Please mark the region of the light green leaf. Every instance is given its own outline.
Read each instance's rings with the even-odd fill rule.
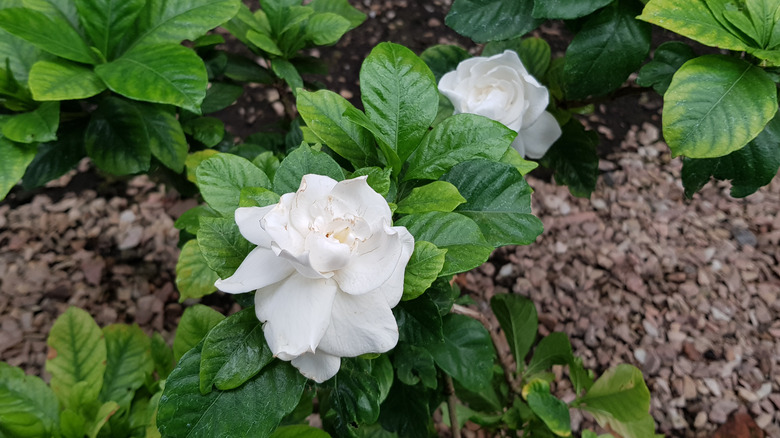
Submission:
[[[98,94],[106,89],[106,84],[89,68],[64,60],[57,60],[53,61],[40,61],[34,64],[29,74],[29,87],[35,100],[44,101],[75,100],[87,98]]]
[[[538,162],[524,159],[522,155],[518,151],[513,148],[509,148],[502,158],[501,158],[500,162],[512,165],[520,174],[524,176],[539,166]]]
[[[224,279],[232,275],[252,249],[253,245],[246,240],[240,233],[233,217],[223,218],[201,217],[197,238],[201,252],[209,267]]]
[[[405,161],[417,147],[436,116],[437,111],[438,93],[434,76],[425,63],[407,48],[393,43],[380,43],[371,52],[362,65],[360,72],[360,87],[366,116],[377,128],[378,139],[385,143],[397,154],[401,161]]]
[[[496,161],[500,160],[511,144],[517,134],[500,123],[479,115],[471,114],[456,114],[443,121],[426,134],[419,146],[409,159],[409,166],[404,176],[404,180],[417,179],[437,179],[449,171],[453,166],[464,161],[480,158]]]
[[[530,408],[545,424],[556,436],[567,437],[571,436],[571,421],[567,404],[551,394],[549,385],[546,381],[537,379],[527,384],[523,391],[526,395],[526,399]]]
[[[532,191],[522,176],[512,165],[484,160],[464,161],[452,168],[442,179],[453,184],[468,201],[457,207],[455,211],[470,218],[477,224],[489,243],[495,247],[513,244],[518,245],[531,244],[543,230],[542,222],[532,214],[530,198]]]
[[[240,387],[229,391],[214,390],[205,396],[200,393],[198,376],[202,349],[198,346],[184,355],[168,379],[159,406],[157,416],[157,424],[163,438],[178,438],[184,436],[191,438],[209,438],[221,436],[234,436],[238,430],[247,437],[264,438],[270,436],[283,417],[294,409],[301,397],[306,381],[297,370],[287,362],[277,361]],[[253,409],[246,408],[252,405]]]
[[[747,49],[747,45],[739,38],[723,27],[713,15],[704,0],[693,0],[682,3],[675,0],[649,0],[641,14],[637,18],[667,29],[706,45],[730,50],[743,51]]]
[[[566,51],[563,76],[566,95],[570,100],[583,98],[592,95],[605,95],[619,88],[629,75],[638,69],[649,52],[651,26],[634,18],[639,11],[632,2],[617,2],[588,19],[572,41]]]
[[[453,45],[436,45],[426,49],[420,54],[420,58],[428,65],[434,75],[437,84],[442,76],[447,73],[456,69],[460,62],[471,57],[469,53],[461,47]]]
[[[129,408],[136,390],[140,388],[153,371],[154,365],[151,354],[151,340],[137,325],[113,324],[103,328],[103,334],[105,339],[107,363],[100,396],[103,402],[114,401],[121,407]]]
[[[105,64],[98,65],[94,70],[112,91],[132,99],[178,106],[196,113],[200,113],[200,106],[205,96],[208,80],[206,70],[202,60],[191,49],[175,44],[142,45],[123,54],[120,58]]]
[[[561,332],[554,332],[542,339],[535,348],[532,358],[524,373],[525,376],[531,376],[537,373],[547,370],[553,365],[564,365],[573,361],[573,356],[570,342],[566,334]]]
[[[431,242],[439,248],[447,249],[445,256],[445,264],[439,276],[445,276],[467,271],[480,265],[486,261],[493,249],[486,241],[477,224],[466,216],[456,213],[432,212],[422,214],[408,215],[396,221],[396,225],[405,226],[417,241],[421,240]]]
[[[53,392],[39,377],[25,374],[22,369],[0,362],[0,433],[11,437],[36,436],[40,437],[49,436],[58,428],[59,420],[58,404],[57,399]]]
[[[264,33],[259,32],[255,30],[251,29],[246,32],[246,37],[248,41],[256,46],[260,49],[272,55],[283,56],[281,50],[273,39],[268,35]]]
[[[384,197],[387,196],[391,189],[391,168],[384,169],[377,167],[366,167],[357,169],[349,176],[350,179],[362,176],[366,176],[368,185],[375,191]]]
[[[101,429],[108,421],[121,407],[114,401],[107,401],[101,405],[97,410],[94,417],[91,422],[92,423],[87,425],[86,434],[88,438],[96,438]]]
[[[445,262],[446,249],[441,249],[429,242],[416,240],[414,250],[409,261],[406,266],[404,278],[403,300],[411,300],[423,294],[439,276]]]
[[[522,39],[518,38],[510,40],[486,43],[481,56],[491,56],[508,50],[512,50],[516,52],[524,65],[531,75],[540,80],[544,78],[551,62],[551,49],[549,45],[545,40],[535,37],[531,37]]]
[[[321,429],[306,425],[299,425],[279,426],[270,436],[270,438],[328,438],[332,437],[328,433]]]
[[[10,190],[17,184],[19,180],[24,174],[28,166],[33,160],[36,154],[35,148],[29,145],[15,143],[3,137],[0,137],[0,200],[4,199]]]
[[[209,331],[221,321],[225,319],[223,315],[209,307],[201,304],[197,304],[188,308],[184,311],[177,328],[173,343],[174,358],[179,364],[177,370],[181,365],[181,357],[196,345],[198,348],[192,351],[197,351],[198,360],[200,358],[201,340],[205,338]],[[196,379],[195,393],[199,393]],[[174,378],[171,374],[170,378]]]
[[[778,104],[775,84],[763,70],[737,58],[720,55],[705,55],[686,62],[674,76],[664,97],[663,134],[674,156],[683,155],[692,158],[711,158],[723,156],[743,147],[760,133],[777,112]]]
[[[0,61],[0,68],[7,68],[4,60],[8,59],[10,70],[17,81],[22,84],[27,83],[28,74],[32,66],[38,61],[51,57],[51,56],[25,40],[7,32],[0,27]]]
[[[695,56],[693,50],[688,44],[677,41],[667,41],[658,46],[653,56],[653,60],[642,67],[636,80],[637,84],[646,87],[652,86],[656,92],[662,95],[666,92],[674,74],[685,62],[691,59]]]
[[[371,135],[367,129],[342,116],[348,108],[354,108],[352,104],[339,95],[327,90],[322,90],[312,93],[301,89],[297,96],[297,108],[306,125],[332,150],[358,167],[376,163],[376,152]]]
[[[638,421],[648,415],[650,404],[650,394],[640,371],[636,367],[626,364],[621,364],[606,371],[603,375],[599,377],[584,397],[580,399],[580,408],[597,415],[607,416],[619,422],[629,422]]]
[[[112,59],[116,47],[127,32],[133,25],[139,13],[144,6],[146,0],[75,0],[75,5],[78,11],[80,22],[93,45],[103,54],[106,59]]]
[[[329,156],[322,152],[314,150],[307,145],[303,144],[289,154],[281,163],[275,174],[273,183],[274,191],[279,194],[283,194],[297,191],[301,183],[302,177],[307,174],[315,174],[327,176],[339,181],[344,180],[344,174],[342,168]]]
[[[179,258],[176,265],[176,285],[180,295],[180,302],[189,298],[198,298],[210,294],[216,290],[214,284],[219,277],[216,273],[209,268],[200,250],[200,248],[196,239],[191,239],[182,248]]]
[[[87,153],[97,166],[104,170],[119,175],[143,172],[149,169],[151,157],[149,128],[144,118],[144,107],[135,102],[112,96],[105,99],[100,103],[97,110],[93,113],[85,134],[85,146]]]
[[[83,416],[71,409],[66,409],[60,413],[60,431],[63,437],[68,438],[83,438],[86,434],[86,420]]]
[[[167,343],[160,333],[156,332],[155,331],[151,339],[151,353],[155,371],[160,379],[166,379],[167,377],[174,367],[174,357],[172,349]]]
[[[50,386],[59,399],[61,407],[75,409],[80,407],[79,401],[90,401],[97,400],[102,387],[107,358],[106,345],[102,332],[89,314],[84,310],[71,306],[66,312],[59,316],[53,325],[47,338],[48,352],[45,368],[51,375]]]
[[[262,207],[278,203],[280,199],[279,195],[265,188],[259,187],[246,187],[241,190],[239,205],[241,207]]]
[[[252,161],[252,163],[261,169],[272,181],[275,176],[275,174],[278,169],[280,165],[279,159],[275,156],[273,152],[269,151],[265,151],[257,155]]]
[[[335,13],[347,19],[350,23],[350,29],[357,27],[365,21],[366,17],[367,16],[352,6],[348,0],[313,0],[308,6],[310,7],[316,12],[322,13],[327,12]]]
[[[523,296],[511,294],[495,294],[490,301],[490,306],[506,336],[511,351],[517,363],[518,373],[524,365],[525,358],[536,338],[538,321],[538,317],[534,303]]]
[[[239,11],[240,0],[147,0],[146,5],[138,17],[135,45],[167,42],[178,43],[185,39],[194,40],[207,32],[232,18]]]
[[[257,318],[253,306],[242,310],[218,323],[209,333],[203,343],[199,375],[199,389],[201,394],[207,394],[212,391],[212,385],[222,391],[237,388],[260,372],[274,357],[265,340],[262,328],[262,324]]]
[[[548,19],[573,19],[583,17],[611,3],[614,0],[546,0],[544,1],[534,2],[533,13],[533,18]]]
[[[445,20],[446,25],[450,27],[460,34],[468,37],[479,43],[510,39],[522,36],[537,27],[543,21],[534,18],[532,12],[535,0],[455,0]]]
[[[323,46],[335,44],[352,26],[349,20],[335,13],[324,12],[322,13],[316,13],[311,16],[305,26],[306,32],[306,38],[311,41],[316,45]]]
[[[96,64],[96,59],[84,40],[65,18],[57,15],[47,15],[39,11],[28,8],[8,8],[0,10],[0,27],[12,34],[27,41],[40,49],[60,57],[74,61],[89,64]]]
[[[495,353],[490,335],[483,325],[478,321],[463,315],[455,314],[449,314],[443,318],[444,342],[431,344],[428,348],[438,366],[467,389],[477,391],[490,385],[492,377],[492,369],[495,358]]]
[[[466,201],[455,186],[449,182],[445,181],[435,181],[428,184],[415,188],[404,198],[397,203],[396,213],[403,214],[425,213],[433,211],[451,212],[458,206]]]
[[[563,185],[567,185],[572,195],[580,197],[589,197],[595,188],[598,176],[598,158],[597,149],[599,142],[598,134],[594,131],[586,131],[580,122],[573,118],[562,127],[562,135],[547,152],[541,161],[542,165],[553,170],[556,183]]]
[[[60,117],[60,106],[59,102],[44,102],[36,109],[30,112],[14,115],[7,118],[2,126],[2,134],[9,140],[21,143],[34,143],[51,141],[56,140],[56,136],[59,125]]]
[[[196,173],[197,183],[203,197],[210,207],[226,216],[232,217],[234,211],[239,205],[241,189],[245,187],[261,187],[270,188],[271,184],[265,173],[249,161],[236,155],[220,153],[203,161],[197,166]]]

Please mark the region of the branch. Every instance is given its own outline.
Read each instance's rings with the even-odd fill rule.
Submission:
[[[447,402],[450,422],[451,426],[451,430],[453,438],[461,438],[461,432],[458,421],[456,409],[457,398],[455,394],[454,384],[451,376],[445,373],[445,380],[447,388],[448,398]]]

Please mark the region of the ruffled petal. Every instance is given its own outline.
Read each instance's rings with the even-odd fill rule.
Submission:
[[[315,351],[330,322],[333,302],[337,289],[336,283],[328,280],[313,280],[297,275],[292,275],[284,281],[258,290],[255,295],[255,309],[258,319],[265,324],[263,328],[266,341],[274,355],[284,358],[296,357],[307,352]]]
[[[266,248],[270,248],[271,236],[262,228],[261,219],[277,205],[275,204],[263,207],[241,207],[236,209],[234,217],[242,236],[252,243]]]
[[[306,239],[306,246],[309,252],[309,261],[313,269],[319,272],[329,272],[342,269],[349,263],[351,251],[348,245],[344,244],[333,238],[329,238],[324,235],[317,233],[310,233]]]
[[[393,272],[397,263],[403,252],[403,244],[398,234],[390,226],[376,232],[372,237],[358,246],[356,252],[352,256],[348,265],[341,269],[334,272],[333,279],[337,281],[341,290],[349,294],[363,294],[376,289],[388,280]]]
[[[269,249],[258,246],[247,255],[233,275],[225,279],[220,279],[215,282],[215,287],[223,292],[232,293],[241,293],[248,292],[274,284],[288,277],[296,269],[287,261],[277,256],[274,252]]]
[[[405,227],[392,227],[398,234],[402,243],[402,252],[400,256],[393,272],[387,280],[378,288],[374,291],[384,296],[388,304],[391,308],[395,307],[399,302],[403,295],[404,279],[405,269],[412,254],[414,249],[414,238]]]
[[[343,293],[337,293],[333,302],[331,322],[319,343],[318,350],[330,354],[343,357],[354,357],[368,353],[382,353],[392,349],[398,342],[398,327],[394,316],[384,297],[377,293],[372,293],[360,295],[351,295]]]
[[[285,250],[280,250],[278,251],[279,257],[288,261],[301,276],[311,279],[325,279],[333,277],[333,272],[328,272],[322,273],[316,270],[312,265],[309,252],[305,252],[301,254],[297,255]],[[277,250],[277,249],[274,244],[274,249]]]
[[[342,181],[336,185],[330,193],[333,198],[331,205],[334,217],[344,217],[351,215],[361,218],[371,225],[372,230],[376,230],[382,227],[382,223],[391,221],[392,213],[385,199],[368,185],[366,176],[356,178]]]
[[[317,382],[321,383],[336,375],[340,367],[340,357],[331,355],[319,351],[315,353],[306,353],[291,360],[291,364],[297,368],[304,376]]]
[[[517,138],[521,138],[524,144],[525,154],[528,158],[535,159],[539,159],[543,157],[549,149],[562,134],[561,128],[554,116],[550,113],[546,111],[537,119],[537,121],[527,128],[520,131]]]

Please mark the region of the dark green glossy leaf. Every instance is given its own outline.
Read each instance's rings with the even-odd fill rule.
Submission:
[[[137,325],[131,326],[123,324],[112,324],[103,329],[106,347],[106,367],[100,396],[100,400],[104,402],[111,401],[117,402],[120,407],[129,408],[135,393],[152,373],[154,368],[154,364],[151,354],[151,340]]]
[[[27,41],[40,49],[60,57],[81,63],[96,64],[96,59],[84,40],[74,28],[64,17],[56,15],[47,15],[40,11],[29,8],[7,8],[0,10],[0,27],[12,34]]]
[[[531,376],[537,373],[548,370],[553,365],[564,365],[570,363],[573,359],[571,344],[566,334],[559,332],[554,332],[542,339],[535,348],[532,358],[524,373],[525,376]]]
[[[223,315],[209,307],[201,304],[197,304],[186,309],[183,314],[178,325],[173,343],[174,358],[179,362],[178,369],[184,361],[180,361],[183,355],[195,346],[199,346],[195,350],[199,359],[202,345],[199,345],[204,338],[213,327],[225,318]],[[199,393],[196,385],[195,392]]]
[[[406,266],[404,278],[404,283],[403,300],[410,300],[416,298],[424,293],[439,276],[445,262],[446,249],[441,249],[432,243],[419,240],[415,242],[415,247],[410,259]]]
[[[544,79],[546,73],[551,63],[551,50],[550,46],[545,40],[535,37],[523,38],[525,39],[517,38],[510,40],[486,43],[481,56],[491,56],[497,54],[502,53],[506,50],[512,50],[516,52],[520,58],[523,64],[531,75],[540,80]]]
[[[194,40],[216,27],[232,18],[238,11],[240,4],[240,0],[147,0],[146,5],[139,16],[134,44],[150,44],[164,42],[178,43],[185,39]]]
[[[217,290],[214,284],[219,278],[216,272],[210,269],[201,251],[196,238],[186,242],[182,249],[176,265],[176,285],[180,295],[180,301],[190,298],[200,298]]]
[[[532,12],[534,7],[534,0],[455,0],[445,20],[446,24],[460,34],[469,37],[475,41],[480,43],[510,39],[522,36],[537,27],[543,21],[533,18]]]
[[[22,369],[10,366],[4,362],[0,362],[0,431],[11,437],[49,436],[58,429],[59,421],[59,416],[57,399],[52,391],[39,377],[25,374]]]
[[[443,324],[444,342],[429,345],[429,350],[438,366],[462,385],[470,390],[477,391],[490,385],[492,377],[492,369],[495,358],[495,353],[490,335],[483,325],[478,321],[463,315],[455,314],[449,314],[443,318]]]
[[[10,190],[17,184],[19,180],[24,174],[29,165],[33,160],[36,154],[35,148],[30,145],[15,143],[3,137],[0,137],[0,200],[4,199]]]
[[[240,233],[233,217],[214,218],[210,217],[201,217],[197,238],[202,254],[209,267],[216,272],[223,279],[232,275],[253,247]]]
[[[340,166],[331,157],[324,153],[313,149],[307,145],[303,144],[289,154],[281,163],[275,174],[273,183],[274,191],[279,194],[289,193],[297,191],[301,183],[302,177],[307,174],[315,174],[327,176],[339,181],[344,180],[344,173]]]
[[[149,134],[149,147],[153,156],[159,160],[162,164],[177,173],[181,173],[184,169],[185,162],[188,150],[188,145],[182,127],[177,119],[176,114],[165,107],[160,105],[143,105],[144,113],[144,118]]]
[[[71,123],[63,126],[59,134],[59,138],[55,141],[39,145],[37,153],[24,174],[22,184],[27,190],[44,185],[48,181],[58,178],[76,166],[86,154],[84,146],[84,133],[85,123]]]
[[[394,349],[393,358],[393,362],[397,372],[398,379],[405,384],[410,385],[414,385],[420,382],[426,387],[434,389],[438,386],[437,377],[437,371],[433,357],[429,351],[425,348],[405,343],[401,343]]]
[[[205,394],[211,392],[213,384],[218,390],[230,390],[238,387],[257,374],[273,359],[273,355],[265,340],[262,329],[262,325],[255,314],[254,306],[240,311],[228,317],[215,326],[206,337],[203,345],[199,375],[200,379],[200,393]]]
[[[377,421],[379,414],[379,400],[380,390],[377,380],[371,373],[371,367],[369,362],[363,359],[355,358],[345,358],[338,373],[332,381],[333,388],[329,395],[331,405],[336,411],[342,423],[370,424]]]
[[[330,438],[329,434],[321,429],[306,425],[291,425],[287,426],[279,426],[270,436],[270,438]]]
[[[586,131],[579,121],[572,119],[562,127],[562,135],[547,152],[541,161],[542,165],[553,170],[555,179],[558,184],[567,185],[574,196],[583,197],[589,197],[595,188],[598,175],[598,163],[597,146],[599,142],[598,135],[593,131]]]
[[[360,72],[360,87],[366,116],[377,128],[378,138],[390,147],[403,162],[415,150],[436,116],[438,95],[435,78],[423,61],[407,48],[393,43],[380,43],[372,51],[363,63]]]
[[[397,380],[393,386],[387,398],[381,405],[380,417],[379,422],[385,430],[397,433],[399,437],[410,438],[429,438],[428,429],[431,422],[430,408],[428,402],[429,396],[421,385],[411,386],[404,384]]]
[[[59,59],[54,61],[40,61],[34,64],[30,71],[28,84],[34,98],[40,101],[51,101],[84,99],[98,94],[106,89],[106,85],[90,68],[64,60]]]
[[[549,19],[573,19],[583,17],[613,2],[613,0],[544,0],[544,1],[534,1],[533,14],[534,18]]]
[[[474,160],[461,163],[452,168],[442,179],[453,184],[468,201],[457,207],[455,211],[469,217],[477,224],[489,243],[495,247],[513,244],[518,245],[530,244],[541,234],[543,226],[540,220],[531,213],[530,197],[532,190],[521,175],[512,165],[484,160]]]
[[[201,105],[202,114],[208,114],[219,111],[226,108],[234,103],[240,98],[243,93],[243,87],[239,85],[221,82],[216,82],[211,84],[207,91],[204,99]]]
[[[183,122],[182,128],[186,134],[190,135],[196,140],[208,147],[213,147],[218,145],[225,137],[225,128],[224,123],[220,119],[213,117],[197,117],[199,118],[190,119]]]
[[[652,61],[644,65],[639,72],[636,80],[637,84],[647,87],[652,86],[655,91],[662,95],[666,92],[674,74],[683,64],[695,56],[692,48],[687,44],[677,41],[669,41],[660,45],[656,50]]]
[[[436,343],[443,342],[442,323],[442,318],[438,311],[436,305],[428,294],[424,294],[414,300],[401,302],[394,310],[394,314],[398,323],[399,329],[399,342],[405,343],[422,347],[426,347],[431,344]]]
[[[509,294],[497,294],[491,298],[490,305],[507,339],[511,351],[516,360],[518,373],[524,365],[525,357],[536,339],[538,318],[534,303],[528,299],[519,295]]]
[[[176,229],[183,230],[191,234],[196,235],[200,226],[200,216],[221,217],[221,215],[206,205],[198,205],[186,211],[175,221],[174,226]]]
[[[34,143],[51,141],[56,140],[56,136],[59,125],[60,117],[60,107],[59,102],[44,102],[36,109],[30,112],[14,115],[7,118],[2,125],[2,135],[9,140],[20,143]]]
[[[235,210],[239,205],[241,189],[245,187],[261,187],[270,188],[271,184],[267,176],[256,166],[246,159],[230,154],[221,153],[203,161],[197,166],[196,177],[198,186],[204,199],[213,209],[231,218]]]
[[[254,82],[266,84],[271,84],[273,80],[267,69],[262,67],[252,60],[238,55],[228,54],[227,62],[224,74],[229,78],[235,81],[242,82]]]
[[[272,61],[271,67],[273,72],[287,83],[294,95],[296,94],[298,89],[303,88],[303,80],[294,65],[293,65],[288,61],[282,58],[277,58]]]
[[[461,47],[453,45],[436,45],[426,49],[420,54],[420,58],[426,63],[433,73],[437,83],[444,74],[455,70],[460,62],[471,57],[469,53]]]

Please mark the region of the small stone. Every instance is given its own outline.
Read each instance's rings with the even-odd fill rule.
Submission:
[[[694,420],[694,428],[697,429],[702,429],[708,422],[707,412],[701,411],[699,412],[698,412]]]
[[[755,419],[755,421],[756,425],[761,429],[766,429],[772,421],[772,415],[768,413],[764,413],[760,415]]]
[[[749,403],[754,403],[758,401],[759,399],[755,393],[743,387],[739,387],[737,390],[738,395],[744,400]]]
[[[640,348],[638,348],[634,350],[633,354],[636,359],[640,364],[644,364],[646,361],[647,357],[647,353],[644,349]]]
[[[687,400],[695,399],[697,397],[698,393],[696,389],[696,385],[693,379],[690,376],[686,375],[683,378],[683,397]]]
[[[731,317],[727,314],[716,307],[712,305],[711,310],[712,317],[716,320],[722,321],[726,321],[727,322],[731,320]]]
[[[717,424],[721,424],[725,423],[728,419],[729,414],[736,410],[739,406],[739,404],[732,400],[718,400],[713,406],[709,414],[710,421]]]
[[[734,227],[732,230],[732,235],[737,241],[739,243],[744,246],[750,246],[755,247],[757,244],[757,239],[754,233],[747,229],[742,227]]]
[[[704,378],[703,380],[705,384],[710,391],[716,398],[720,398],[722,395],[722,393],[720,385],[715,379],[711,378]]]
[[[648,319],[644,319],[642,323],[645,330],[648,335],[654,338],[657,338],[659,334],[658,330],[655,324],[649,320]]]

